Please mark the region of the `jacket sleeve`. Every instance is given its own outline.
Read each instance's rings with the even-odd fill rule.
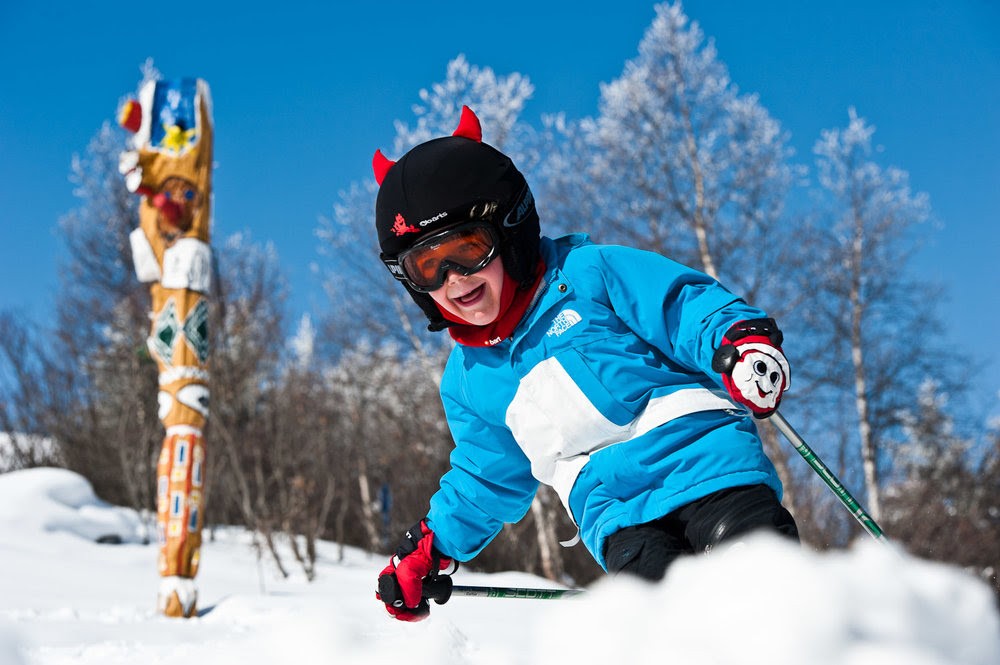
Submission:
[[[500,531],[505,523],[517,522],[526,515],[539,484],[531,474],[530,463],[505,426],[490,423],[469,404],[462,377],[450,377],[446,369],[441,392],[447,419],[456,445],[450,457],[451,469],[442,476],[439,490],[431,497],[428,524],[435,534],[435,545],[443,554],[465,562],[476,556]]]
[[[638,335],[687,369],[704,373],[721,386],[721,378],[711,368],[712,357],[730,326],[740,320],[767,317],[763,311],[747,304],[708,275],[684,266],[657,253],[622,247],[605,247],[600,248],[602,272],[610,302],[617,315]]]

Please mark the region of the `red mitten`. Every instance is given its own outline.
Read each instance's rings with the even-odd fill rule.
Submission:
[[[429,605],[423,595],[423,583],[425,579],[452,565],[452,560],[441,555],[433,546],[434,534],[427,525],[424,519],[407,531],[394,556],[380,574],[376,598],[384,603],[388,612],[396,619],[404,621],[419,621],[429,616]]]
[[[788,362],[781,349],[783,335],[772,318],[741,321],[735,324],[727,331],[713,358],[712,369],[721,374],[724,385],[732,398],[749,409],[756,418],[767,418],[777,410],[783,395],[790,385],[790,370]]]

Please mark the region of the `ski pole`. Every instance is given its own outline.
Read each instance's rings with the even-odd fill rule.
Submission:
[[[888,543],[882,530],[871,516],[866,512],[826,465],[822,461],[780,413],[776,411],[769,418],[806,461],[848,509],[868,534],[872,536],[877,542]]]
[[[454,585],[450,575],[438,575],[426,579],[423,584],[423,597],[434,601],[439,604],[443,604],[454,595],[488,598],[502,598],[544,600],[564,598],[585,593],[581,589],[553,589],[518,587]]]
[[[433,600],[438,604],[444,604],[454,595],[488,598],[500,598],[542,600],[565,598],[586,593],[579,589],[554,589],[519,587],[455,585],[449,575],[441,574],[425,578],[422,587],[422,598],[429,600]],[[402,607],[403,601],[395,575],[385,575],[379,579],[379,593],[383,601],[398,607]]]
[[[493,598],[528,599],[538,600],[559,599],[579,595],[586,592],[579,589],[556,589],[513,587],[485,586],[455,585],[451,585],[450,595]]]

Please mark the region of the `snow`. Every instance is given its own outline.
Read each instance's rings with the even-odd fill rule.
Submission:
[[[221,665],[395,663],[486,664],[581,663],[724,663],[784,665],[1000,664],[1000,617],[994,597],[984,584],[956,568],[918,560],[867,539],[848,551],[819,554],[762,536],[739,547],[676,563],[662,584],[650,585],[620,578],[602,580],[583,596],[559,600],[520,600],[456,597],[443,606],[433,606],[431,619],[414,625],[391,620],[374,597],[375,578],[386,557],[348,548],[339,562],[337,544],[321,542],[317,581],[309,583],[300,575],[280,580],[268,558],[257,560],[250,535],[236,528],[220,529],[204,547],[198,582],[202,615],[191,620],[167,619],[154,613],[156,546],[142,544],[140,519],[134,512],[100,502],[85,479],[64,469],[30,469],[0,476],[0,665],[209,663]],[[522,573],[480,574],[463,569],[455,577],[459,584],[552,587],[551,583]],[[117,534],[123,544],[97,544],[94,538]]]

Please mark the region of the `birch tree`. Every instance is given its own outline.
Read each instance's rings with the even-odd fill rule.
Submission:
[[[940,328],[928,306],[935,289],[911,277],[907,267],[915,245],[914,227],[930,219],[928,196],[910,191],[908,173],[895,167],[884,167],[874,161],[873,128],[851,108],[847,127],[823,131],[815,147],[822,208],[829,227],[815,230],[823,245],[824,258],[816,263],[817,275],[813,306],[804,315],[812,321],[817,343],[824,349],[823,362],[830,372],[825,382],[848,390],[853,397],[854,414],[868,510],[876,520],[881,515],[880,470],[885,462],[881,445],[888,432],[899,424],[898,414],[908,405],[924,377],[945,378],[946,361],[955,354],[938,353],[931,347],[941,339]]]
[[[581,123],[595,149],[588,171],[589,179],[598,187],[600,239],[621,238],[634,245],[663,253],[713,276],[750,301],[760,301],[762,292],[781,288],[779,267],[792,260],[778,228],[784,199],[795,172],[787,163],[791,153],[786,134],[752,94],[741,94],[722,63],[711,40],[706,40],[698,24],[687,19],[680,2],[657,4],[655,17],[640,42],[638,55],[627,62],[620,78],[602,86],[598,118]]]
[[[680,2],[656,5],[654,18],[641,40],[636,57],[626,62],[622,75],[601,87],[598,117],[575,121],[558,114],[545,118],[544,143],[551,147],[541,163],[540,210],[553,210],[561,228],[590,232],[598,242],[617,242],[658,252],[711,275],[744,299],[763,308],[780,320],[801,302],[803,292],[788,275],[799,272],[806,257],[796,244],[787,242],[793,224],[783,215],[784,201],[800,169],[791,165],[787,134],[753,94],[741,94],[711,42],[685,14]],[[786,501],[795,511],[796,492],[786,453],[772,427],[761,428],[766,448],[787,488]]]

